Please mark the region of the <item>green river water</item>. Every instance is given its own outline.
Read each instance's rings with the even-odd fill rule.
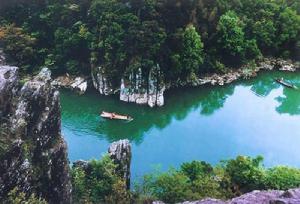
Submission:
[[[196,88],[179,89],[167,92],[165,96],[165,106],[160,108],[153,108],[120,102],[114,97],[104,97],[95,92],[90,92],[82,96],[66,91],[61,91],[62,119],[62,131],[68,144],[70,162],[80,159],[100,158],[107,150],[110,143],[117,140],[127,138],[131,141],[133,154],[132,161],[132,177],[136,178],[144,174],[158,168],[165,170],[170,167],[178,167],[181,163],[194,160],[203,160],[215,164],[221,160],[233,158],[239,155],[246,155],[253,156],[262,155],[265,159],[265,166],[271,166],[280,164],[300,167],[300,117],[300,90],[288,89],[274,82],[274,78],[282,77],[300,87],[300,73],[272,72],[261,72],[257,77],[250,80],[237,82],[224,86],[204,86]],[[99,118],[99,112],[103,110],[110,111],[131,115],[134,119],[132,122],[112,121]]]

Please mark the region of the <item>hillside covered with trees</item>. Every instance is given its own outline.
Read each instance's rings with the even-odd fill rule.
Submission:
[[[236,67],[264,56],[270,56],[297,59],[299,60],[300,42],[300,3],[296,0],[166,0],[55,0],[49,1],[29,0],[7,2],[0,12],[0,43],[6,53],[14,64],[22,68],[23,73],[30,73],[35,72],[42,66],[48,66],[56,76],[64,73],[79,74],[90,74],[92,66],[101,66],[112,81],[120,81],[121,76],[140,68],[146,77],[153,66],[159,66],[166,81],[186,80],[210,72],[224,72],[227,67]]]

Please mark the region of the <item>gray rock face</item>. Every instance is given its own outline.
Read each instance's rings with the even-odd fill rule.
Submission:
[[[17,90],[18,80],[18,74],[17,67],[5,66],[0,66],[0,118],[5,117],[8,115],[11,110],[12,106],[11,101]]]
[[[53,80],[52,84],[55,86],[64,88],[73,90],[80,94],[80,95],[85,93],[88,87],[88,81],[87,77],[80,77],[82,76],[77,77],[73,77],[67,74],[66,75],[60,76]]]
[[[4,54],[2,49],[0,49],[0,66],[3,65],[7,64],[4,62],[6,62],[6,58]]]
[[[141,69],[139,69],[134,73],[130,73],[128,78],[122,79],[121,83],[120,94],[120,99],[121,101],[137,103],[138,104],[147,104],[151,107],[158,106],[164,106],[164,96],[165,86],[163,82],[162,75],[158,64],[157,66],[151,69],[148,76],[146,80],[143,78],[143,74]]]
[[[191,86],[200,86],[205,84],[222,86],[242,78],[247,79],[255,76],[261,70],[273,70],[275,69],[283,71],[295,71],[300,67],[296,63],[280,59],[266,58],[260,62],[253,68],[249,68],[247,64],[239,69],[229,71],[228,73],[222,74],[214,74],[185,81],[181,81],[165,83],[159,65],[152,68],[149,73],[142,73],[142,69],[138,69],[129,73],[121,79],[120,88],[113,86],[111,80],[106,75],[103,67],[98,67],[93,69],[92,75],[94,87],[101,93],[99,94],[108,95],[113,94],[120,90],[120,101],[130,102],[138,104],[146,104],[151,107],[164,105],[164,90],[176,87]]]
[[[198,201],[188,201],[181,203],[184,204],[299,204],[300,202],[300,190],[299,188],[297,189],[293,189],[286,191],[271,190],[269,191],[255,191],[248,193],[245,194],[241,196],[228,201],[224,201],[215,199],[210,199],[210,198]],[[153,204],[164,204],[161,202],[153,202]]]
[[[114,93],[114,89],[110,80],[107,78],[103,67],[99,66],[101,67],[96,67],[92,68],[92,79],[94,87],[98,90],[100,94],[105,95],[109,95]]]
[[[92,67],[92,76],[93,84],[100,94],[105,95],[109,95],[114,94],[120,91],[120,95],[119,97],[121,101],[130,102],[140,104],[147,104],[151,107],[164,105],[164,96],[165,86],[162,78],[162,74],[158,65],[151,69],[149,74],[145,77],[140,68],[135,71],[130,73],[122,78],[120,82],[113,84],[113,80],[109,78],[105,72],[104,67]]]
[[[7,107],[4,103],[12,104],[8,109],[8,119],[4,122],[9,130],[6,136],[11,139],[7,139],[7,148],[0,155],[0,201],[7,197],[7,193],[16,187],[27,195],[34,193],[52,203],[71,203],[71,187],[67,154],[67,147],[61,135],[60,106],[59,93],[51,84],[51,73],[46,67],[33,79],[29,81],[19,90],[17,87],[18,82],[17,77],[17,68],[13,67],[0,68],[0,79],[5,79],[1,80],[1,84],[7,84],[0,87],[9,87],[13,88],[9,90],[5,88],[1,89],[0,94],[0,99],[4,94],[8,95],[6,103],[0,102],[1,107]]]
[[[125,179],[126,181],[127,188],[129,189],[130,185],[130,174],[131,154],[131,146],[128,140],[120,140],[111,144],[108,150],[108,152],[111,158],[117,166],[117,173]]]

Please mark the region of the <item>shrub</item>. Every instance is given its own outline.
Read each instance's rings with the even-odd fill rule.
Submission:
[[[0,26],[0,44],[3,44],[3,47],[4,51],[9,57],[13,64],[14,64],[21,67],[21,71],[24,72],[29,73],[33,71],[32,67],[36,62],[36,53],[34,47],[36,43],[36,39],[29,34],[25,32],[22,28],[18,27],[17,27],[13,24],[9,24],[11,25]]]
[[[190,180],[193,181],[200,177],[206,176],[207,175],[211,175],[213,172],[213,167],[209,164],[205,162],[201,161],[193,161],[189,163],[183,163],[181,166],[181,170],[183,173],[184,174],[189,177]]]
[[[17,187],[15,188],[9,192],[8,196],[8,200],[4,203],[13,204],[47,204],[47,202],[43,199],[38,197],[34,194],[32,194],[28,197],[27,198],[24,192],[19,192],[19,189]]]
[[[108,156],[104,156],[100,161],[94,160],[89,162],[86,170],[81,167],[72,167],[72,178],[73,192],[74,202],[79,203],[97,203],[101,202],[108,203],[128,203],[130,198],[130,194],[126,189],[125,181],[116,174],[116,169],[117,167]]]
[[[300,170],[298,169],[282,166],[279,166],[268,169],[266,173],[265,184],[265,188],[268,189],[275,189],[286,190],[291,188],[295,188],[300,186]]]
[[[224,162],[224,167],[225,173],[229,176],[230,180],[230,184],[233,191],[233,193],[238,195],[244,193],[254,190],[263,189],[264,185],[263,184],[263,179],[265,175],[265,172],[262,166],[263,157],[259,156],[253,159],[251,157],[239,156],[234,160],[229,160]]]

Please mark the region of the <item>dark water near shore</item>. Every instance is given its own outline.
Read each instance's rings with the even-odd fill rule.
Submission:
[[[121,139],[128,138],[133,144],[132,175],[135,178],[160,166],[163,171],[171,166],[176,167],[183,162],[194,160],[204,160],[215,165],[219,160],[233,158],[239,155],[247,155],[251,156],[262,155],[265,159],[265,166],[282,165],[288,165],[300,167],[300,121],[300,90],[288,89],[274,82],[274,78],[283,77],[300,87],[300,73],[272,72],[264,72],[254,79],[239,82],[221,87],[204,87],[174,90],[167,93],[165,98],[166,104],[163,108],[150,108],[121,102],[113,97],[104,97],[94,92],[79,96],[73,93],[64,91],[61,93],[62,115],[62,130],[68,144],[70,160],[100,158],[107,150],[109,143]],[[130,115],[135,119],[131,122],[110,121],[100,118],[98,113],[103,110],[111,111]]]

